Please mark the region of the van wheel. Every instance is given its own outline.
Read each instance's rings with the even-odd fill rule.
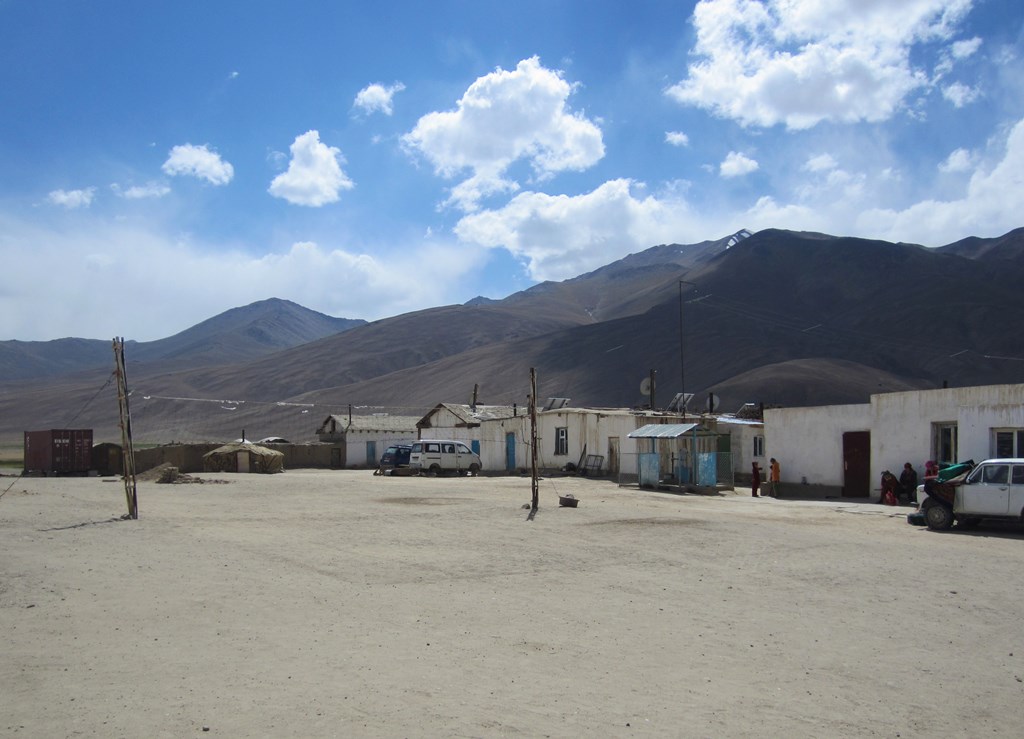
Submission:
[[[480,467],[477,463],[472,463],[469,468],[469,473],[474,476],[478,475],[480,471]]]
[[[442,470],[438,464],[432,464],[429,469],[429,474],[432,476],[439,476]]]

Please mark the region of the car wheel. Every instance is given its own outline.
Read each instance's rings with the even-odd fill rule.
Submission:
[[[429,473],[433,476],[439,476],[441,473],[441,469],[439,465],[434,464],[429,467]]]
[[[475,477],[480,471],[480,467],[478,464],[474,463],[469,466],[469,473]]]
[[[948,506],[941,504],[933,504],[926,509],[925,513],[927,526],[932,530],[947,530],[952,526],[954,519],[952,511]]]

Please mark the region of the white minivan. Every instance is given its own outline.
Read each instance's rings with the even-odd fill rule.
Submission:
[[[474,452],[463,442],[452,440],[430,440],[416,441],[412,446],[409,463],[411,468],[435,474],[450,471],[455,471],[461,473],[468,472],[475,475],[483,468],[479,455]]]

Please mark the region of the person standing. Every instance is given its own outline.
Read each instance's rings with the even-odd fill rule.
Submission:
[[[752,481],[751,485],[752,493],[752,497],[759,497],[759,491],[761,479],[761,470],[756,460],[752,465]]]
[[[778,489],[781,476],[781,468],[779,462],[774,458],[770,458],[770,496],[777,498],[778,496]]]

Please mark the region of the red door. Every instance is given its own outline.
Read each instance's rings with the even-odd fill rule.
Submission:
[[[847,432],[843,434],[843,461],[844,469],[842,497],[870,497],[870,432],[862,432]]]

